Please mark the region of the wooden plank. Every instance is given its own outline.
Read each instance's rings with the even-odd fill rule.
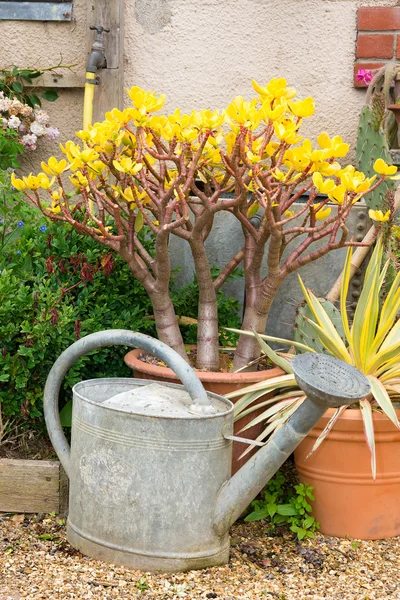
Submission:
[[[124,65],[123,59],[124,51],[124,0],[95,0],[88,0],[88,26],[101,26],[111,31],[103,34],[107,64],[107,68],[99,71],[98,75],[100,82],[95,91],[93,121],[103,121],[105,113],[115,107],[123,109]],[[89,32],[93,35],[88,35],[88,55],[89,55],[95,32]]]
[[[83,88],[85,84],[85,73],[76,73],[68,71],[56,73],[57,72],[46,72],[40,77],[33,80],[31,84],[24,82],[24,87],[58,88]]]
[[[66,516],[68,512],[69,488],[69,481],[68,477],[61,464],[60,463],[59,480],[59,503],[58,514]]]
[[[42,513],[59,512],[60,463],[56,461],[28,460],[0,459],[0,512],[32,513],[37,512]]]

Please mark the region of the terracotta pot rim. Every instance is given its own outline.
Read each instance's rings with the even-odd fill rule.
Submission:
[[[196,369],[196,374],[202,382],[240,383],[252,384],[284,374],[283,370],[275,366],[274,368],[262,371],[243,373],[229,373],[198,371]],[[167,379],[176,380],[177,377],[171,368],[146,363],[138,358],[139,354],[144,350],[137,348],[130,351],[125,355],[124,360],[125,364],[133,369],[149,375],[161,377]]]
[[[346,409],[340,416],[339,420],[347,420],[362,421],[361,408],[355,409]],[[374,420],[381,421],[386,421],[391,422],[386,415],[373,409],[372,414]],[[320,419],[328,420],[335,414],[336,409],[330,407]],[[394,409],[400,418],[400,407],[398,409]]]

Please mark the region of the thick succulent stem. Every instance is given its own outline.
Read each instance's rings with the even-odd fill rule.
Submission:
[[[191,247],[199,289],[198,320],[197,345],[196,368],[209,371],[219,371],[218,323],[217,295],[214,287],[210,267],[203,242],[200,238],[192,237],[189,242]]]
[[[286,275],[270,275],[266,277],[258,292],[258,296],[256,301],[252,300],[246,307],[242,327],[243,330],[252,331],[253,329],[259,333],[265,333],[267,321],[270,309],[284,279]],[[234,371],[244,367],[260,355],[260,348],[256,339],[249,336],[240,336],[234,359],[233,368]]]
[[[149,296],[153,306],[155,322],[158,338],[174,350],[188,362],[188,357],[186,352],[174,307],[169,294],[169,291],[165,292],[150,292]]]

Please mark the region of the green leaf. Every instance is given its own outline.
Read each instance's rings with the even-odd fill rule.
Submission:
[[[60,422],[63,428],[64,427],[71,428],[72,424],[72,410],[73,406],[72,399],[70,399],[65,405],[60,412]]]
[[[277,354],[261,337],[254,329],[253,331],[255,336],[262,350],[275,365],[281,368],[287,373],[293,373],[293,370],[289,361],[282,357]]]
[[[24,91],[24,87],[23,86],[20,82],[16,81],[14,81],[11,86],[12,90],[18,93],[22,93]]]
[[[32,93],[28,95],[28,101],[31,107],[33,108],[36,106],[42,107],[41,106],[41,102],[38,96]]]
[[[57,100],[59,96],[57,92],[54,90],[46,90],[45,92],[41,93],[41,97],[47,101],[49,102],[53,102]]]
[[[143,214],[139,211],[136,216],[134,227],[134,229],[136,233],[140,232],[143,227],[144,223],[144,219]]]
[[[281,504],[283,505],[278,505],[277,510],[278,514],[285,516],[294,516],[298,515],[298,512],[295,507],[294,508],[292,504]]]

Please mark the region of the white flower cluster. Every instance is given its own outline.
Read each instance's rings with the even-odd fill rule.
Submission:
[[[45,136],[52,140],[57,140],[59,133],[58,128],[49,127],[49,114],[38,106],[33,109],[27,105],[14,98],[12,99],[4,96],[4,92],[0,91],[0,126],[3,130],[10,129],[18,132],[19,140],[26,150],[35,150],[38,138]]]

